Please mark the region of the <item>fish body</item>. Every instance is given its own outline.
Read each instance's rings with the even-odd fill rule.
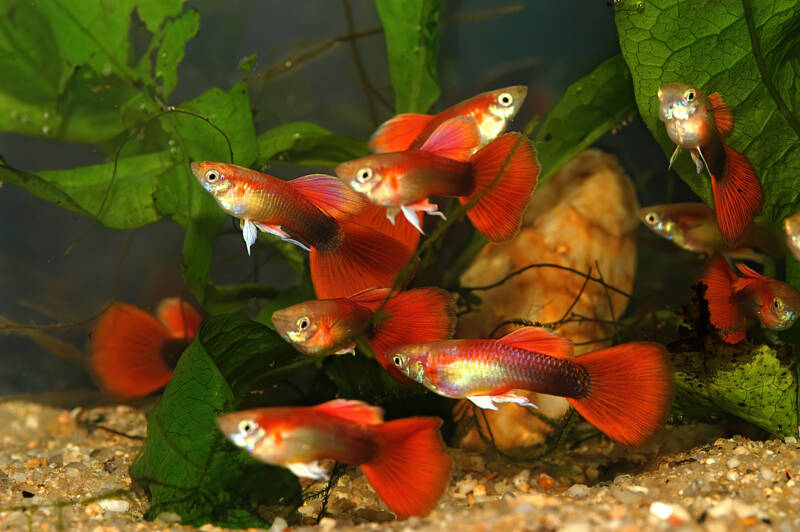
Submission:
[[[520,110],[527,94],[527,86],[512,86],[482,93],[448,108],[435,115],[419,114],[404,114],[398,115],[381,125],[372,136],[368,147],[375,153],[399,152],[411,149],[418,149],[424,144],[437,128],[449,119],[461,116],[474,118],[480,134],[480,142],[474,147],[475,151],[486,145],[504,132],[508,124]]]
[[[323,298],[343,297],[367,288],[390,286],[399,272],[412,257],[419,236],[409,232],[397,231],[387,223],[375,223],[375,209],[333,176],[314,174],[286,181],[253,170],[230,164],[210,162],[194,162],[191,166],[195,176],[225,212],[239,219],[248,254],[260,231],[272,234],[308,250],[312,282],[317,296]]]
[[[784,227],[786,238],[786,243],[789,249],[798,261],[800,258],[800,212],[798,212],[784,220]]]
[[[643,444],[662,426],[669,411],[673,385],[666,350],[659,344],[640,342],[624,344],[574,358],[572,342],[542,328],[524,327],[497,340],[452,340],[390,349],[387,356],[404,374],[434,392],[447,397],[468,399],[481,408],[496,409],[495,403],[511,402],[523,406],[534,406],[523,396],[515,394],[512,390],[525,390],[565,397],[581,415],[614,440],[632,446]]]
[[[769,228],[756,223],[750,225],[740,240],[734,245],[725,241],[718,228],[713,210],[703,203],[675,203],[643,207],[638,212],[638,216],[645,226],[657,234],[688,251],[711,255],[718,251],[732,258],[763,262],[765,255],[780,255],[783,251],[780,242]]]
[[[800,315],[800,291],[788,284],[762,275],[743,264],[736,264],[738,275],[721,255],[715,255],[711,259],[701,280],[706,286],[705,296],[709,306],[710,321],[718,329],[724,341],[734,344],[745,339],[748,322],[750,318],[756,319],[763,328],[774,330],[785,330],[793,326]]]
[[[445,218],[436,205],[430,202],[430,196],[457,197],[463,205],[472,205],[467,214],[475,227],[490,240],[501,241],[510,239],[518,232],[523,212],[536,185],[540,168],[532,142],[516,133],[507,133],[474,153],[474,148],[480,144],[480,132],[474,119],[470,117],[458,116],[444,122],[431,134],[420,148],[402,152],[380,153],[342,163],[335,169],[336,175],[354,190],[366,196],[372,204],[387,207],[387,217],[393,221],[398,212],[402,212],[409,222],[422,232],[417,215],[420,211]]]
[[[455,326],[455,308],[453,300],[446,291],[430,287],[410,290],[389,296],[390,289],[370,289],[346,298],[307,301],[273,312],[272,319],[276,331],[299,351],[309,355],[321,354],[336,349],[335,354],[355,353],[355,334],[363,333],[378,362],[397,380],[408,380],[386,359],[386,351],[391,348],[413,343],[431,342],[452,337]],[[372,318],[371,327],[365,327]]]
[[[707,95],[700,89],[681,83],[665,83],[658,89],[659,107],[659,118],[664,122],[668,136],[678,146],[670,159],[670,168],[681,149],[688,149],[699,173],[706,170],[711,178],[718,226],[723,237],[727,242],[734,243],[740,239],[763,205],[764,195],[754,168],[748,159],[742,154],[725,145],[724,140],[733,130],[733,116],[718,92]]]
[[[143,397],[164,387],[172,377],[174,367],[183,352],[193,340],[203,321],[202,316],[187,303],[177,298],[167,298],[160,303],[154,316],[135,306],[118,302],[111,305],[101,316],[92,329],[88,365],[102,391],[128,399]]]
[[[452,461],[447,454],[439,430],[441,420],[434,418],[409,418],[384,423],[382,410],[358,401],[335,400],[313,407],[281,407],[247,410],[225,415],[217,419],[220,429],[237,446],[247,450],[254,458],[263,462],[288,468],[298,476],[317,479],[327,479],[327,472],[317,461],[329,459],[361,467],[374,489],[392,511],[403,517],[414,515],[423,516],[430,512],[449,482]]]

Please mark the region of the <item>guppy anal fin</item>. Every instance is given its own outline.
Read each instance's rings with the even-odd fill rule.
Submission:
[[[318,460],[310,463],[304,463],[298,462],[286,464],[286,467],[295,475],[302,478],[308,478],[318,480],[328,480],[327,470],[318,463]]]
[[[494,395],[468,396],[467,398],[481,409],[498,410],[496,404],[507,403],[513,403],[522,406],[528,406],[538,410],[538,406],[532,403],[526,397],[509,392],[504,394]]]

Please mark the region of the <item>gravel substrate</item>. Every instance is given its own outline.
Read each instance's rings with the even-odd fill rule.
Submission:
[[[299,526],[292,530],[393,530],[501,531],[680,530],[800,530],[800,446],[795,439],[754,441],[742,437],[720,438],[720,428],[706,424],[668,428],[647,448],[631,451],[600,438],[592,438],[576,448],[548,456],[545,462],[514,462],[495,456],[479,456],[451,450],[456,465],[452,483],[435,511],[428,518],[396,521],[377,499],[358,469],[351,469],[339,480],[328,501],[328,515],[316,526]],[[132,488],[127,471],[145,433],[145,415],[134,407],[122,406],[69,411],[18,401],[0,403],[0,530],[83,530],[98,532],[138,530],[192,530],[178,524],[176,515],[164,514],[152,523],[142,518],[148,500]],[[307,524],[315,523],[322,501],[320,497],[308,501],[299,511]],[[201,530],[222,530],[206,524]],[[272,531],[277,532],[283,523],[277,522]]]

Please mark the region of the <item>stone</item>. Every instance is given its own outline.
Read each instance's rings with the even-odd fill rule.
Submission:
[[[103,499],[97,502],[100,507],[107,511],[119,513],[123,513],[128,511],[130,507],[130,503],[126,500],[118,499]]]
[[[589,489],[587,485],[581,484],[573,484],[565,493],[565,495],[578,499],[586,498],[589,494]]]

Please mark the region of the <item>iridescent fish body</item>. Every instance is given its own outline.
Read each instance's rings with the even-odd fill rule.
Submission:
[[[786,244],[796,259],[800,261],[800,212],[798,212],[793,215],[785,219],[784,220],[784,227],[786,238]]]
[[[668,413],[672,394],[672,381],[666,351],[662,345],[644,342],[624,344],[573,358],[573,343],[542,328],[525,327],[496,340],[455,340],[405,346],[389,350],[387,357],[406,375],[436,393],[447,397],[468,399],[481,408],[496,409],[495,403],[511,402],[523,406],[533,406],[525,396],[516,394],[511,390],[525,390],[565,397],[584,417],[613,439],[627,445],[640,445],[649,439],[663,424]]]

